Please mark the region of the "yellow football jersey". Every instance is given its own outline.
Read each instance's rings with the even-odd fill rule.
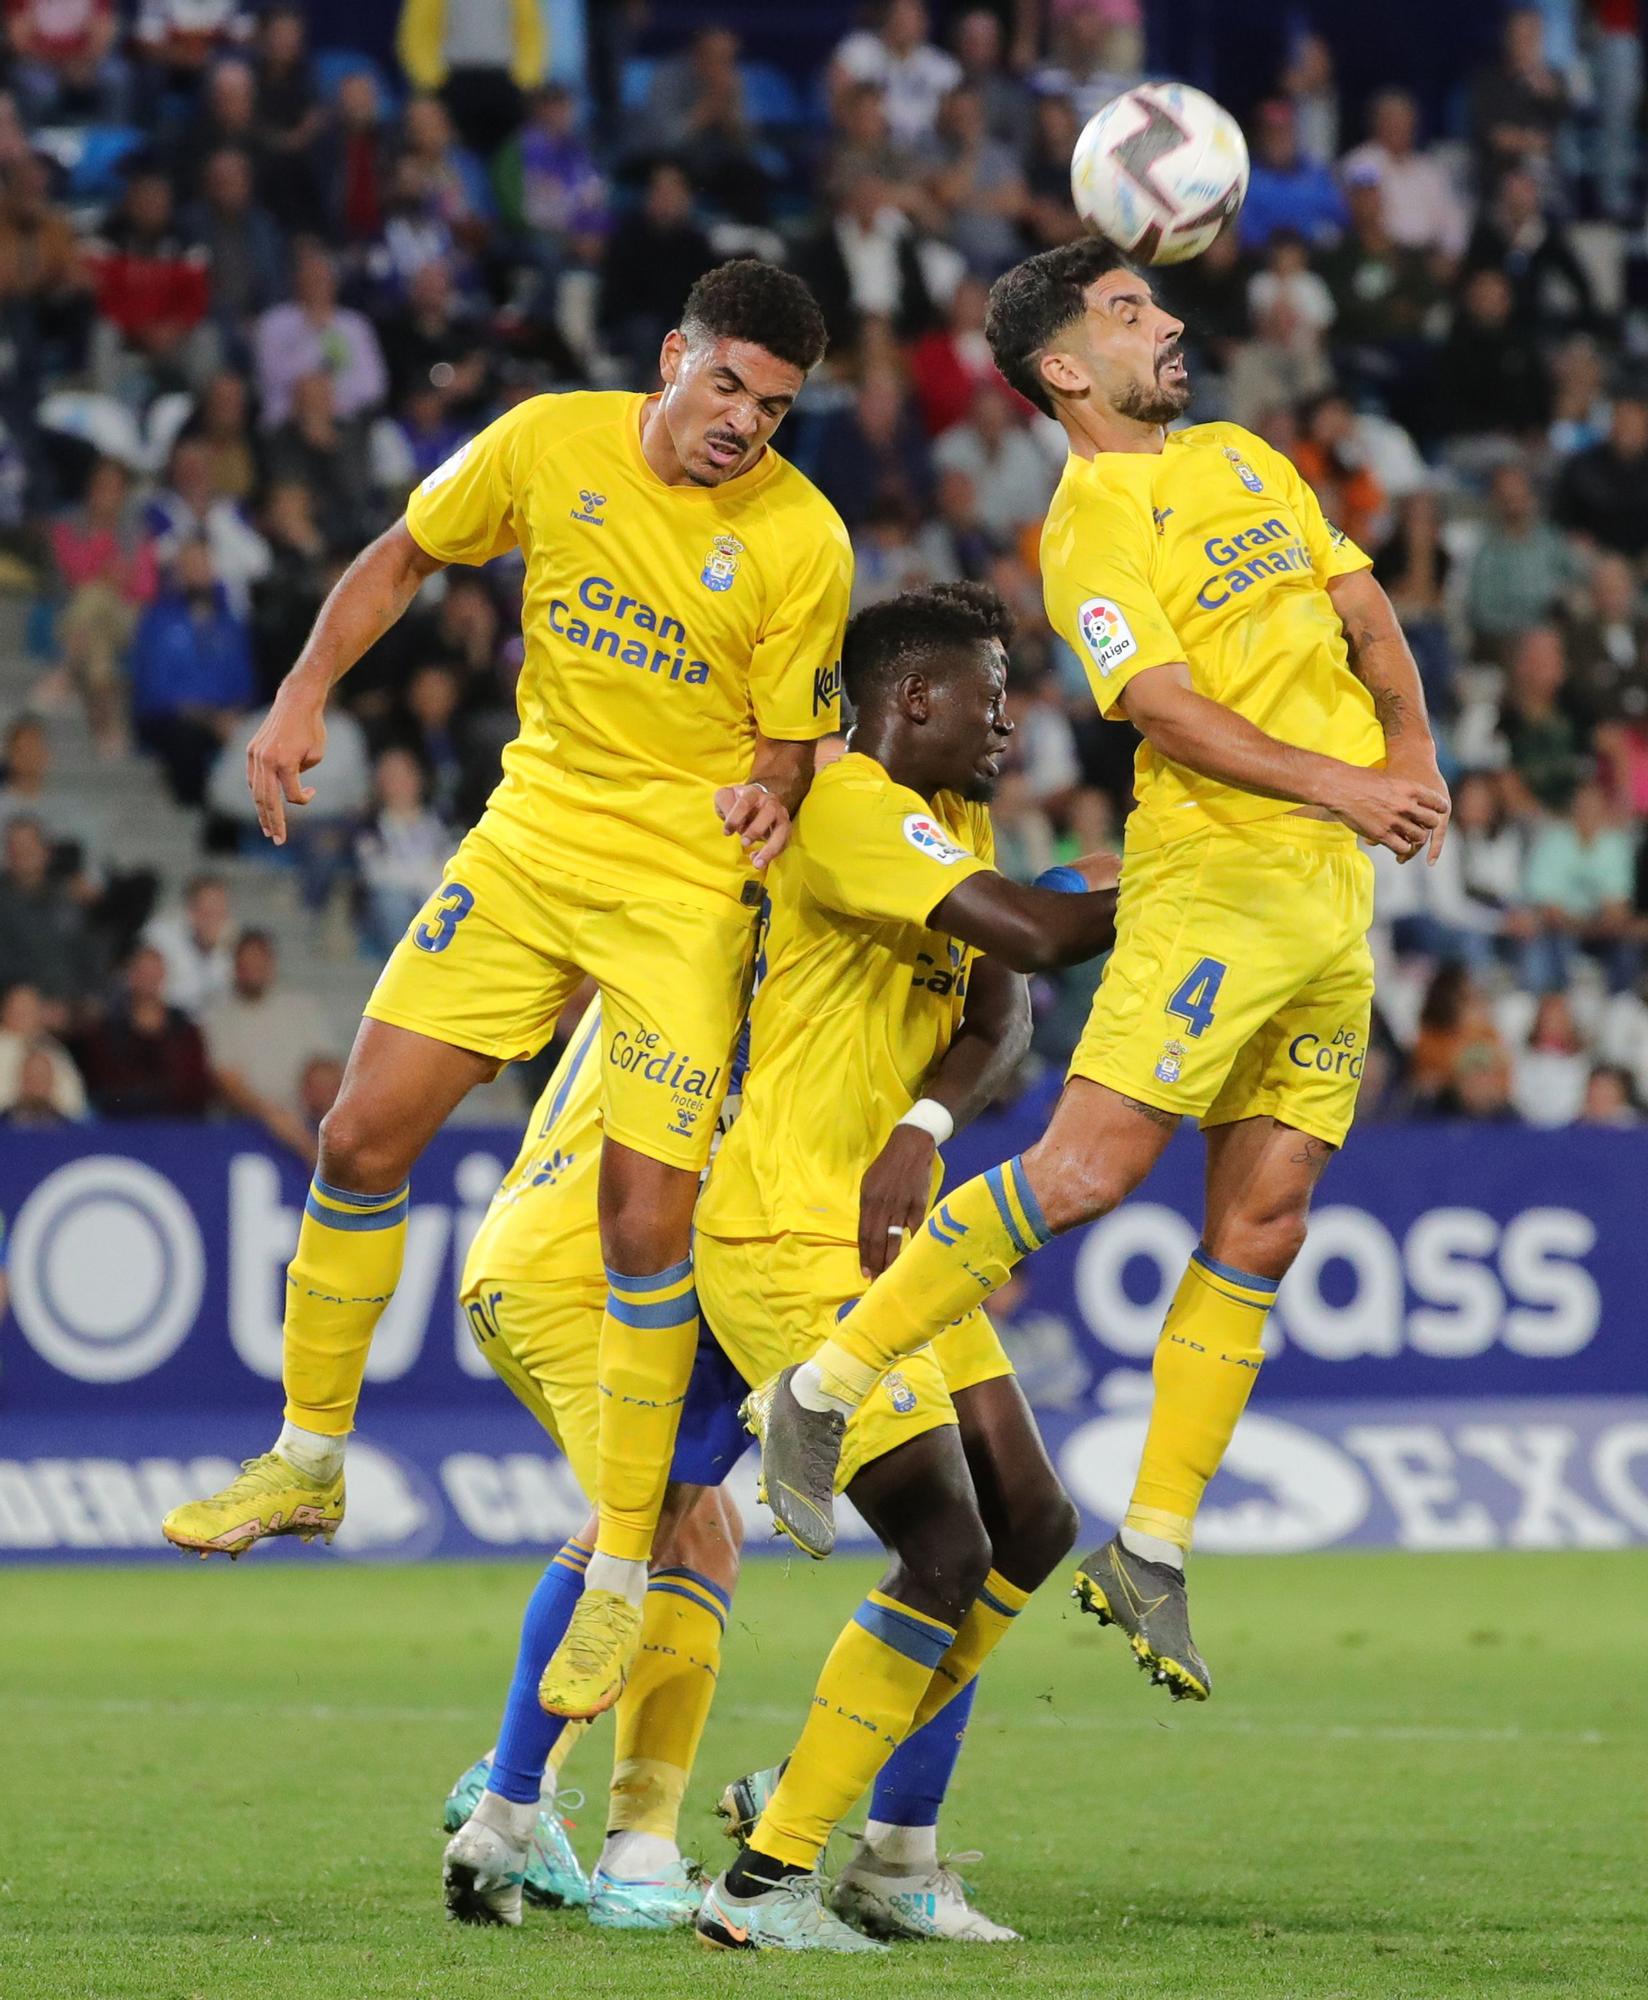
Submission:
[[[503,753],[504,777],[488,802],[487,831],[530,869],[569,873],[657,898],[697,902],[749,901],[752,877],[738,840],[725,837],[711,805],[716,788],[748,777],[755,736],[810,741],[838,727],[841,640],[851,584],[851,548],[837,513],[808,480],[768,446],[752,469],[717,488],[661,483],[641,453],[642,394],[581,392],[530,398],[469,441],[424,480],[407,504],[406,525],[422,549],[445,562],[480,564],[518,545],[526,561],[522,614],[525,655],[518,686],[519,734]]]
[[[1101,712],[1108,714],[1131,678],[1152,666],[1187,661],[1196,689],[1282,741],[1367,767],[1384,762],[1385,743],[1370,696],[1350,670],[1342,627],[1325,587],[1329,579],[1369,566],[1370,559],[1327,521],[1314,494],[1293,465],[1261,439],[1234,425],[1216,422],[1169,434],[1161,454],[1104,453],[1090,460],[1071,454],[1046,520],[1039,552],[1049,619],[1081,660]],[[1149,846],[1200,831],[1291,812],[1291,804],[1220,783],[1157,755],[1146,743],[1138,752],[1129,846]]]
[[[816,776],[785,854],[769,870],[767,931],[749,1018],[750,1048],[740,1113],[720,1147],[697,1210],[698,1228],[719,1238],[771,1237],[791,1230],[810,1237],[856,1242],[861,1179],[893,1126],[909,1108],[961,1020],[973,950],[926,926],[933,908],[963,880],[992,866],[994,849],[988,810],[944,793],[932,804],[894,782],[874,759],[851,752]]]

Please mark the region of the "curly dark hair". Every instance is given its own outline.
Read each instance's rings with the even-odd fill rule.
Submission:
[[[857,612],[846,629],[842,656],[843,693],[855,712],[890,690],[903,675],[913,670],[932,671],[944,654],[973,649],[990,640],[1010,643],[1014,627],[1012,612],[994,589],[981,583],[947,582],[911,590]]]
[[[1129,260],[1103,238],[1090,237],[1037,254],[1003,274],[990,289],[985,331],[997,367],[1010,385],[1045,414],[1054,415],[1053,404],[1040,370],[1040,357],[1061,331],[1083,316],[1085,289],[1113,270],[1132,270]]]
[[[697,280],[688,293],[679,324],[686,336],[738,339],[762,347],[776,358],[810,373],[824,357],[828,342],[824,319],[810,289],[798,276],[755,258],[740,258],[717,265]]]

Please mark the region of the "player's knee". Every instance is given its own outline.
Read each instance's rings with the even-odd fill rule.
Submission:
[[[1048,1225],[1057,1234],[1093,1221],[1117,1207],[1134,1190],[1121,1165],[1106,1153],[1088,1154],[1064,1146],[1056,1150],[1041,1142],[1024,1154],[1024,1164]]]
[[[1021,1588],[1034,1591],[1058,1568],[1074,1546],[1080,1530],[1080,1515],[1068,1495],[1055,1482],[1047,1488],[1033,1508],[1027,1508],[1012,1523],[1008,1537],[995,1543],[994,1567]]]
[[[1289,1204],[1231,1215],[1206,1247],[1218,1261],[1260,1276],[1279,1279],[1288,1270],[1305,1242],[1309,1215],[1304,1203]]]
[[[722,1489],[672,1487],[667,1497],[654,1557],[656,1568],[687,1568],[707,1576],[730,1593],[737,1580],[743,1536],[742,1518]]]
[[[347,1095],[339,1099],[323,1119],[319,1129],[318,1174],[332,1185],[349,1191],[372,1192],[386,1191],[406,1179],[411,1167],[404,1141],[379,1113]]]
[[[956,1507],[931,1517],[920,1530],[902,1538],[895,1554],[894,1595],[905,1596],[907,1585],[913,1601],[932,1605],[934,1614],[956,1624],[976,1597],[992,1566],[993,1550],[982,1520],[973,1509]]]

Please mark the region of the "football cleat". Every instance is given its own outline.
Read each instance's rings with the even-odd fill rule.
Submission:
[[[260,1539],[294,1535],[307,1542],[319,1536],[329,1543],[343,1520],[345,1501],[343,1472],[329,1479],[317,1479],[274,1451],[243,1461],[240,1474],[218,1494],[183,1503],[168,1512],[160,1525],[163,1536],[176,1547],[198,1552],[203,1559],[217,1552],[236,1559]]]
[[[545,1908],[584,1907],[590,1902],[590,1884],[572,1846],[568,1821],[561,1812],[563,1802],[575,1809],[584,1802],[581,1792],[556,1793],[539,1815],[533,1839],[528,1845],[522,1886],[525,1899]],[[490,1754],[467,1769],[454,1784],[443,1806],[443,1828],[454,1834],[468,1822],[485,1791],[491,1770]]]
[[[715,1809],[723,1821],[726,1835],[741,1847],[748,1844],[758,1821],[776,1790],[787,1766],[788,1759],[779,1765],[756,1772],[727,1785]]]
[[[832,1502],[846,1421],[838,1411],[812,1411],[797,1401],[789,1384],[796,1370],[790,1366],[747,1396],[740,1411],[745,1426],[761,1443],[760,1493],[780,1528],[809,1556],[819,1560],[829,1557],[836,1541]]]
[[[545,1669],[539,1685],[539,1704],[548,1713],[576,1720],[589,1719],[617,1703],[640,1648],[642,1609],[618,1593],[584,1587],[566,1631]]]
[[[887,1946],[868,1938],[840,1919],[825,1905],[817,1872],[782,1877],[769,1889],[753,1897],[740,1897],[727,1890],[725,1875],[709,1886],[699,1908],[695,1928],[701,1942],[712,1947],[737,1950],[827,1951],[862,1954],[886,1952]]]
[[[968,1885],[948,1860],[913,1870],[891,1869],[862,1846],[837,1879],[830,1900],[836,1913],[873,1937],[892,1940],[925,1939],[987,1943],[1018,1942],[1021,1934],[986,1917],[968,1903]],[[980,1859],[976,1853],[952,1857],[960,1863]]]
[[[618,1930],[664,1930],[687,1927],[693,1924],[704,1893],[703,1881],[693,1864],[678,1860],[668,1873],[656,1879],[621,1879],[598,1867],[591,1883],[589,1919],[596,1927]]]
[[[1153,1683],[1166,1686],[1174,1699],[1208,1700],[1211,1690],[1211,1675],[1190,1634],[1184,1573],[1171,1565],[1145,1560],[1126,1550],[1118,1535],[1079,1563],[1072,1595],[1084,1611],[1094,1613],[1103,1625],[1115,1624],[1128,1636],[1134,1655]]]
[[[471,1925],[517,1927],[522,1923],[522,1896],[527,1855],[526,1844],[516,1845],[498,1828],[471,1819],[451,1838],[442,1857],[443,1896],[448,1917]]]

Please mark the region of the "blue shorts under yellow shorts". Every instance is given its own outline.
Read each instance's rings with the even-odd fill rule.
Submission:
[[[592,1278],[492,1279],[482,1271],[467,1273],[461,1302],[478,1346],[492,1367],[563,1452],[583,1493],[593,1503],[596,1490],[598,1406],[597,1351],[607,1291],[604,1281]],[[703,1486],[719,1486],[753,1442],[738,1412],[749,1387],[707,1330],[701,1329],[697,1356],[677,1436],[670,1479]]]
[[[523,871],[488,833],[484,818],[448,864],[444,879],[388,959],[365,1010],[368,1017],[509,1062],[535,1053],[547,1042],[561,1012],[586,974],[602,994],[602,1122],[606,1137],[670,1165],[699,1172],[707,1160],[749,989],[756,912],[728,903],[726,910],[649,900],[571,876],[540,882]]]
[[[1353,1120],[1370,1025],[1374,973],[1366,935],[1372,919],[1373,870],[1348,827],[1293,815],[1281,815],[1239,827],[1218,829],[1125,856],[1115,944],[1069,1072],[1161,1109],[1195,1115],[1206,1128],[1266,1114],[1337,1147]]]
[[[695,1238],[695,1279],[703,1315],[740,1376],[757,1386],[787,1365],[805,1360],[835,1328],[842,1312],[869,1288],[861,1273],[857,1246],[791,1235],[770,1239],[728,1241],[699,1232]],[[836,1487],[843,1491],[858,1471],[899,1445],[956,1420],[952,1396],[979,1383],[1012,1374],[1012,1366],[986,1313],[979,1308],[948,1328],[884,1377],[847,1422]]]

